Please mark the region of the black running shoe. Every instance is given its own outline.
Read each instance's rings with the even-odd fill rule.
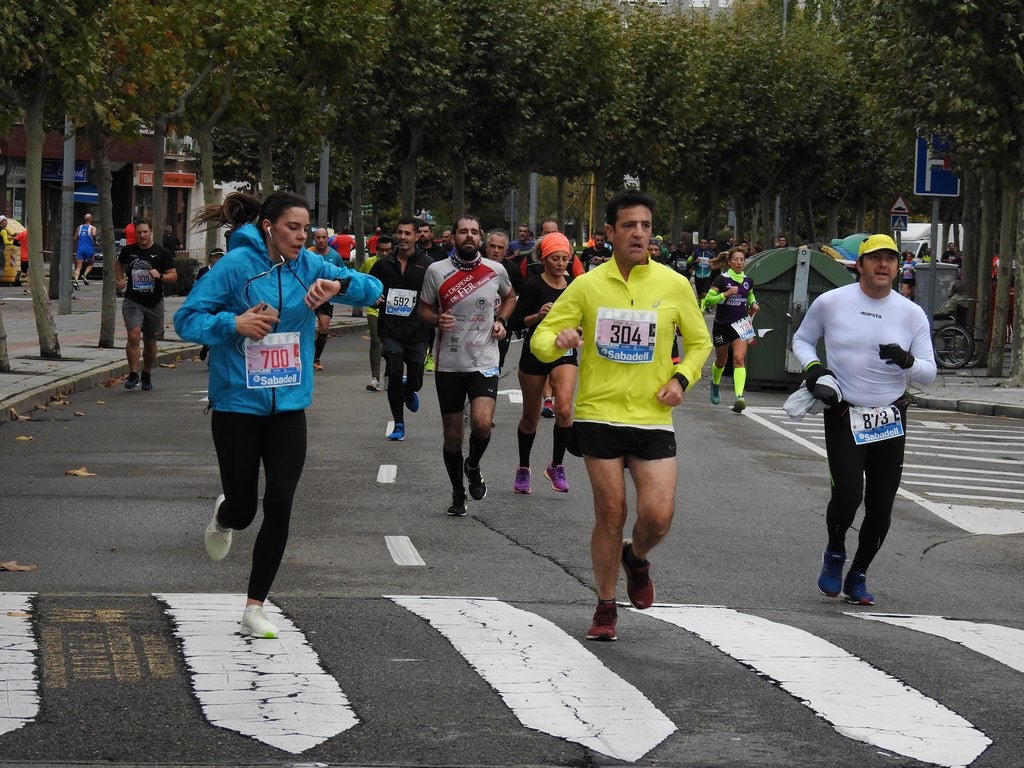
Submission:
[[[466,500],[464,496],[453,494],[452,502],[447,511],[448,516],[465,516],[467,512]]]
[[[124,384],[125,389],[135,389],[139,385],[140,381],[140,376],[138,372],[130,372],[127,379]]]
[[[487,487],[479,467],[471,468],[468,464],[468,458],[464,463],[464,473],[467,477],[470,496],[475,500],[479,501],[486,497],[487,493]]]

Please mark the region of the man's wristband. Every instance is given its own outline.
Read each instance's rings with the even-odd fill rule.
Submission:
[[[499,315],[495,317],[495,321],[501,324],[507,332],[508,324],[508,320],[504,317]]]
[[[684,392],[686,391],[689,386],[689,382],[685,376],[681,373],[677,372],[673,374],[672,378],[679,382]]]
[[[339,283],[340,287],[339,291],[337,295],[343,295],[347,290],[351,282],[350,276],[345,278],[334,278]]]

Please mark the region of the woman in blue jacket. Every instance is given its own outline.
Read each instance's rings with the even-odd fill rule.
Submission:
[[[219,562],[230,550],[232,531],[245,529],[254,521],[258,508],[258,486],[261,461],[266,479],[262,523],[256,538],[241,629],[244,636],[275,638],[279,629],[267,620],[263,607],[286,548],[293,497],[304,465],[306,449],[305,409],[312,403],[313,384],[314,309],[326,301],[357,306],[374,305],[383,290],[377,278],[334,265],[304,248],[310,221],[306,200],[288,192],[274,192],[264,201],[242,192],[229,195],[222,205],[205,207],[195,218],[195,224],[226,224],[232,227],[226,255],[193,288],[173,320],[179,337],[209,346],[209,398],[212,431],[223,489],[204,537],[209,557]]]

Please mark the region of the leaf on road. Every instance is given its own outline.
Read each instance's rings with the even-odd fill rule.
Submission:
[[[43,411],[47,411],[47,406],[42,404],[38,404],[35,406],[35,410]]]
[[[49,399],[51,403],[60,404],[69,404],[66,393],[58,392],[58,393],[50,395]]]
[[[18,414],[14,408],[10,408],[10,413],[12,421],[26,421],[31,420],[31,416]]]
[[[125,377],[118,377],[116,378],[110,378],[105,381],[103,385],[106,388],[112,388],[118,385]]]
[[[80,411],[75,411],[74,414],[74,416],[81,417],[81,416],[85,416],[85,413]]]
[[[95,473],[91,473],[86,467],[82,467],[77,469],[65,471],[65,475],[70,476],[83,477],[87,477],[96,476]]]
[[[159,363],[160,367],[173,369],[177,367],[176,362],[174,363]]]
[[[97,404],[105,405],[106,403],[106,401],[99,400],[101,401],[97,401]]]
[[[16,440],[23,441],[30,441],[34,440],[34,437],[32,436],[21,435],[16,438]]]
[[[10,561],[8,562],[0,563],[0,570],[11,571],[17,571],[21,572],[37,570],[38,566],[34,565],[20,565],[15,561]]]

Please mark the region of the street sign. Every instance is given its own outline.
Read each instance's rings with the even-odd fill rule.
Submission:
[[[890,229],[895,232],[905,232],[908,228],[908,216],[905,214],[892,214],[890,218]]]
[[[918,137],[915,158],[915,171],[914,194],[926,196],[947,197],[957,197],[960,193],[960,179],[951,171],[952,142],[933,134],[928,138]]]
[[[901,194],[892,205],[889,213],[894,215],[898,214],[904,214],[908,216],[912,213],[909,207],[902,196]]]

